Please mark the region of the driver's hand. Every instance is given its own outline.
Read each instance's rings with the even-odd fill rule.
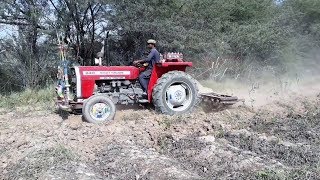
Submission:
[[[135,65],[137,65],[141,63],[143,61],[139,60],[137,60],[132,63]]]

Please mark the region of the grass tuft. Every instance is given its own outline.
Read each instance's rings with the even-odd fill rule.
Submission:
[[[73,161],[77,160],[78,156],[61,144],[57,146],[49,149],[45,149],[38,151],[33,152],[29,154],[24,158],[20,160],[17,164],[13,164],[10,168],[9,174],[9,179],[39,179],[49,171],[52,170],[62,169],[69,168]]]
[[[54,86],[49,86],[39,90],[27,89],[25,91],[21,92],[16,92],[12,93],[9,95],[0,95],[0,108],[7,109],[16,109],[20,107],[26,107],[24,106],[35,108],[41,110],[47,110],[52,108],[54,104],[53,100],[55,95]]]

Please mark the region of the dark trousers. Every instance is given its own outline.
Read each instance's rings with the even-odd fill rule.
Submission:
[[[148,86],[148,85],[150,78],[152,70],[151,69],[147,69],[149,70],[146,70],[139,75],[139,81],[141,85],[144,92],[147,92]]]

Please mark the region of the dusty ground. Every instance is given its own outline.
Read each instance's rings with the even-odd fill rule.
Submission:
[[[218,111],[199,108],[192,114],[172,117],[156,114],[153,110],[140,108],[136,109],[118,111],[116,118],[111,124],[95,125],[83,122],[80,115],[71,115],[65,118],[49,111],[35,111],[30,107],[23,110],[0,110],[0,173],[0,179],[184,179],[318,179],[320,172],[319,162],[320,152],[320,126],[319,95],[320,91],[315,84],[307,86],[303,94],[299,90],[291,91],[284,96],[272,93],[259,93],[257,88],[249,95],[243,94],[247,101],[245,105],[241,103],[230,108]]]

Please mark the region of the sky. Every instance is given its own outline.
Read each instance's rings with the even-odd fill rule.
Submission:
[[[9,38],[13,35],[16,34],[17,34],[17,30],[18,30],[16,26],[8,25],[0,25],[0,39]]]

